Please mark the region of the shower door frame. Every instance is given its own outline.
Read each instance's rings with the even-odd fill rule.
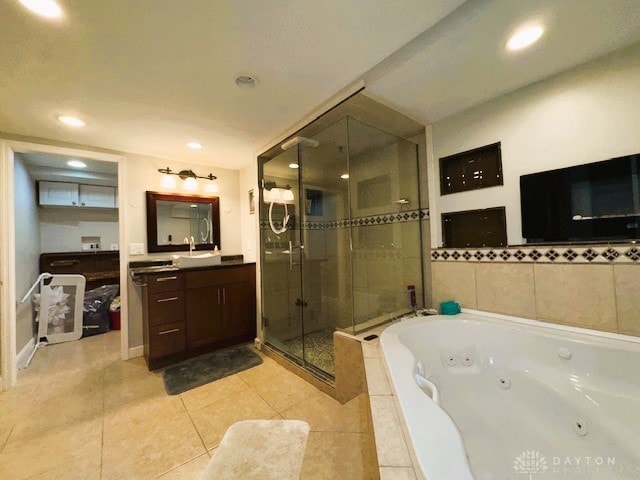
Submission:
[[[296,318],[300,327],[301,352],[299,356],[290,350],[286,350],[269,341],[268,334],[268,329],[275,326],[270,324],[271,320],[265,317],[265,306],[264,277],[266,264],[265,234],[261,223],[266,220],[260,217],[261,208],[265,204],[264,197],[264,191],[267,184],[264,171],[267,164],[286,152],[286,150],[271,158],[259,160],[258,166],[259,204],[256,210],[259,218],[260,248],[261,271],[261,326],[263,330],[263,340],[267,346],[278,351],[286,357],[303,367],[310,369],[323,376],[330,375],[306,362],[304,351],[304,312],[303,307],[304,303],[303,280],[303,252],[304,248],[301,221],[300,222],[302,203],[301,168],[297,168],[297,186],[295,194],[298,200],[294,200],[296,221],[295,228],[298,240],[297,245],[293,245],[294,241],[289,241],[289,272],[293,272],[294,268],[298,270],[300,274],[298,285],[299,298],[296,302]],[[300,158],[300,146],[296,144],[296,158],[299,166]],[[294,247],[297,258],[297,264],[294,260]]]

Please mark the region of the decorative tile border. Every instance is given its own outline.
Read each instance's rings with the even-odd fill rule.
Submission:
[[[538,246],[521,246],[501,248],[459,249],[440,248],[432,250],[431,257],[432,261],[515,263],[565,263],[580,264],[597,263],[601,264],[620,263],[640,264],[640,245],[634,244],[621,244],[617,245],[549,246],[544,247]]]
[[[302,223],[302,228],[306,230],[320,230],[353,227],[390,224],[407,222],[421,220],[429,218],[429,208],[414,210],[353,218],[354,219],[343,219],[335,221],[308,221]],[[269,229],[269,222],[266,220],[260,220],[260,227],[263,229]],[[275,228],[281,228],[282,222],[274,222]]]

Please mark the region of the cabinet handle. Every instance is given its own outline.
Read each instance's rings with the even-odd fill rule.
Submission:
[[[84,206],[85,206],[85,202],[81,202],[81,205]]]
[[[218,287],[217,292],[218,304],[220,304],[220,290]]]
[[[223,304],[226,304],[226,288],[224,288],[222,289],[223,295]]]
[[[157,303],[160,303],[173,301],[178,300],[178,297],[172,297],[168,298],[162,299],[157,300]]]
[[[172,333],[179,332],[180,329],[178,328],[177,328],[169,330],[160,332],[159,331],[158,335],[163,335]]]
[[[161,277],[156,279],[157,282],[162,282],[166,281],[177,280],[177,276],[172,276],[168,277]]]
[[[76,205],[78,203],[76,201],[72,201],[72,205]]]

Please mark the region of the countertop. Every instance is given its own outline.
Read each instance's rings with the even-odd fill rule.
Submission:
[[[218,265],[214,265],[194,267],[179,267],[173,264],[171,260],[154,260],[135,262],[129,262],[129,272],[135,284],[143,275],[154,274],[160,274],[168,272],[173,272],[194,271],[216,269],[247,265],[255,265],[255,262],[244,261],[240,256],[234,256],[230,259],[225,261],[223,255],[222,263]]]

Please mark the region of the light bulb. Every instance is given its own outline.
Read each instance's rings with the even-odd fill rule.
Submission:
[[[288,189],[284,189],[282,193],[282,199],[285,201],[293,201],[294,199],[294,195],[292,191]]]
[[[184,189],[190,191],[194,191],[198,190],[198,184],[196,179],[192,177],[188,177],[184,180],[183,187]]]
[[[53,19],[62,17],[63,12],[61,8],[55,1],[51,0],[19,0],[24,6],[33,12],[44,17]]]
[[[87,164],[79,160],[69,160],[67,163],[68,166],[75,168],[86,168],[87,166]]]
[[[531,45],[541,38],[545,30],[540,26],[535,26],[520,30],[511,36],[507,43],[507,48],[513,51],[522,49],[527,47]]]
[[[84,121],[76,117],[65,115],[60,115],[62,116],[58,116],[58,120],[62,123],[68,126],[76,128],[80,128],[85,126],[86,124]]]
[[[175,189],[176,187],[176,180],[174,176],[168,174],[164,174],[160,183],[160,187],[167,189]]]
[[[219,190],[217,182],[215,180],[211,180],[206,183],[204,187],[204,191],[210,193],[217,193]]]

